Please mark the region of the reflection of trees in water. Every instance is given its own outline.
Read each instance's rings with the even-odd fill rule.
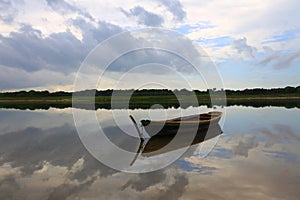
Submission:
[[[290,108],[300,108],[300,99],[234,99],[236,100],[232,99],[231,100],[227,100],[227,106],[238,105],[244,106],[259,107],[265,107],[272,106]]]
[[[279,107],[292,108],[300,108],[300,99],[228,99],[226,105],[227,106],[239,105],[243,106],[262,107],[275,106]],[[28,102],[8,103],[0,102],[0,108],[12,109],[11,108],[23,110],[28,109],[32,110],[39,109],[49,110],[51,107],[59,109],[69,108],[72,107],[72,103],[64,102]],[[187,108],[191,106],[195,107],[199,106],[203,106],[212,107],[211,103],[208,101],[202,101],[197,104],[186,102],[180,105],[177,101],[175,102],[161,102],[153,100],[152,102],[143,102],[145,103],[137,102],[139,103],[131,102],[129,105],[129,109],[153,109],[152,105],[159,104],[165,109],[170,108]],[[96,103],[95,106],[84,104],[78,104],[74,107],[76,108],[89,110],[102,109],[127,109],[128,105],[125,103],[121,103],[117,104],[112,108],[110,103],[104,104],[100,104]],[[218,105],[218,102],[215,102],[215,106],[223,106],[222,102]]]

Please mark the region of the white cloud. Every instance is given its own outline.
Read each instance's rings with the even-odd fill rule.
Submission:
[[[186,13],[184,9],[183,10],[183,5],[181,4],[179,0],[160,0],[159,3],[166,7],[167,10],[172,13],[173,17],[174,20],[179,21],[183,21],[185,19],[186,15]]]
[[[192,39],[205,38],[213,38],[223,36],[230,36],[233,38],[247,37],[249,43],[258,48],[258,52],[263,49],[261,42],[287,30],[292,30],[299,26],[297,20],[300,16],[300,15],[295,9],[300,6],[298,1],[260,1],[257,0],[253,1],[248,1],[238,2],[230,0],[224,1],[212,1],[201,5],[194,1],[188,1],[184,4],[187,11],[187,21],[190,23],[195,23],[201,20],[208,21],[216,27],[202,30],[197,30],[187,35]],[[271,44],[273,48],[289,49],[293,43],[288,41],[283,41],[284,44],[279,47],[275,44]]]
[[[236,49],[239,54],[243,54],[244,55],[248,58],[253,59],[256,57],[257,49],[254,47],[247,44],[247,39],[244,37],[239,39],[233,40],[233,44],[232,45],[234,49]]]
[[[30,0],[8,2],[4,1],[0,2],[1,15],[0,26],[1,40],[0,44],[2,52],[0,54],[2,65],[10,66],[25,69],[29,71],[44,69],[71,73],[93,47],[104,39],[123,30],[129,30],[139,28],[145,25],[159,25],[163,24],[164,28],[171,28],[181,31],[190,38],[196,40],[201,39],[205,51],[221,66],[229,60],[235,61],[237,58],[241,57],[249,61],[250,57],[256,56],[254,63],[270,65],[272,69],[283,69],[299,61],[299,48],[300,42],[299,31],[300,27],[298,21],[300,15],[297,9],[300,5],[300,1],[294,0],[288,1],[278,0],[257,1],[259,0],[238,2],[233,0],[218,0],[207,2],[200,2],[196,0],[174,1],[143,1],[133,0],[125,1],[101,2],[95,0],[85,1],[66,0],[62,1],[50,0],[46,1]],[[143,8],[143,13],[135,17],[126,17],[120,8],[128,12],[134,8]],[[232,48],[229,43],[231,38],[235,47],[239,46],[239,52]],[[281,41],[262,43],[266,41],[272,41],[282,35]],[[145,13],[156,17],[144,18]],[[292,34],[294,37],[285,37],[287,33]],[[268,53],[265,49],[272,49],[273,53]],[[36,59],[27,59],[28,56]],[[242,42],[245,47],[241,49]]]
[[[60,72],[57,72],[45,69],[33,72],[28,72],[24,70],[10,67],[0,66],[0,90],[13,90],[30,89],[32,88],[42,90],[56,91],[61,90],[72,91],[75,74],[73,73],[67,75]]]
[[[164,21],[162,17],[161,16],[154,13],[148,11],[143,8],[144,7],[138,6],[136,6],[127,11],[121,8],[121,11],[128,17],[136,17],[137,19],[138,24],[155,27],[156,26],[160,26],[162,25]]]

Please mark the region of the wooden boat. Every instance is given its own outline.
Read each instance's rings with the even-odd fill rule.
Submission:
[[[211,112],[198,115],[194,115],[163,121],[151,121],[141,120],[143,127],[148,127],[149,132],[149,126],[154,125],[159,126],[163,125],[163,127],[158,133],[154,133],[150,138],[145,140],[133,116],[129,115],[140,137],[140,143],[135,156],[129,165],[132,166],[140,153],[144,157],[150,157],[162,154],[182,148],[194,145],[213,138],[223,133],[218,123],[222,115],[222,112]],[[170,123],[175,120],[175,123]],[[173,139],[176,137],[176,140]]]
[[[155,120],[141,120],[141,123],[144,128],[150,137],[154,136],[171,135],[177,134],[178,130],[181,133],[190,132],[193,130],[197,131],[197,130],[202,128],[206,128],[210,125],[213,125],[218,123],[222,116],[222,112],[214,111],[213,112],[203,113],[204,114],[193,115],[166,120],[159,121]]]

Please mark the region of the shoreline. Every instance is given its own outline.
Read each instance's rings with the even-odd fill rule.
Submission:
[[[300,99],[300,97],[229,97],[225,99],[230,100],[278,100],[293,99]]]
[[[68,99],[64,98],[66,99],[0,99],[0,103],[24,103],[28,102],[35,103],[33,102],[40,103],[44,103],[42,102],[49,103],[61,103],[59,102],[68,103],[72,103],[72,98]],[[226,98],[227,102],[229,100],[293,100],[300,99],[300,97],[295,96],[293,97],[282,97],[278,96],[276,97],[228,97]],[[97,103],[106,103],[111,101],[94,101]],[[210,100],[209,98],[205,100]],[[142,100],[141,102],[143,102]],[[138,103],[137,101],[136,103]]]
[[[26,102],[72,102],[72,99],[68,100],[70,99],[60,99],[56,100],[46,99],[11,99],[3,100],[5,99],[0,99],[0,102],[6,103],[11,102],[19,103]]]

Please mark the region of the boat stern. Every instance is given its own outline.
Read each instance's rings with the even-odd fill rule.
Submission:
[[[143,126],[148,126],[149,125],[151,121],[149,120],[141,120],[142,127]]]

